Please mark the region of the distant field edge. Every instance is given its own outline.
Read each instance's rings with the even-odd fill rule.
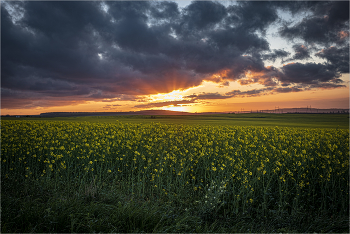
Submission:
[[[349,114],[326,114],[304,113],[300,114],[292,113],[277,114],[257,113],[243,113],[241,114],[219,114],[197,115],[123,115],[101,116],[86,116],[64,117],[1,117],[1,120],[32,120],[55,121],[68,121],[107,122],[112,123],[117,120],[122,122],[131,123],[150,123],[173,124],[220,125],[243,126],[253,126],[272,127],[276,126],[281,127],[321,128],[330,128],[349,129]]]

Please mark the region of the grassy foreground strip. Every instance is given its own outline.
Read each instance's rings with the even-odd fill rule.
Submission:
[[[145,123],[141,124],[120,122],[104,123],[55,121],[22,121],[2,120],[1,125],[1,199],[2,217],[1,232],[285,232],[349,232],[349,129],[342,129],[224,126]]]

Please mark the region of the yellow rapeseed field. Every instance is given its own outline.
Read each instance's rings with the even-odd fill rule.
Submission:
[[[151,191],[165,197],[185,196],[212,206],[225,205],[238,212],[248,206],[254,206],[259,209],[289,210],[301,206],[344,209],[349,206],[349,130],[339,129],[312,129],[269,127],[243,127],[199,125],[193,126],[187,125],[143,124],[105,123],[42,121],[18,121],[2,120],[1,125],[1,172],[3,180],[15,175],[21,179],[77,181],[89,180],[94,178],[111,183],[126,181],[130,183],[131,192],[140,194]]]

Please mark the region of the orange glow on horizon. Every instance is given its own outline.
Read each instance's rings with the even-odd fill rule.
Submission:
[[[155,109],[190,112],[227,112],[240,111],[242,107],[247,110],[266,109],[271,109],[276,105],[282,108],[294,108],[308,106],[315,108],[349,108],[349,82],[350,76],[347,74],[341,77],[346,87],[331,89],[322,89],[322,88],[299,92],[279,93],[250,97],[235,96],[230,98],[222,99],[192,99],[202,93],[205,94],[213,94],[217,93],[223,95],[234,90],[246,91],[262,89],[266,88],[263,84],[255,83],[243,86],[239,84],[239,81],[231,81],[228,86],[222,87],[218,87],[216,82],[210,81],[204,81],[201,85],[183,90],[177,90],[167,93],[160,93],[153,95],[149,95],[137,96],[136,100],[130,101],[124,101],[118,100],[105,102],[107,100],[95,101],[87,101],[83,103],[76,103],[72,105],[68,105],[40,107],[17,109],[1,109],[1,115],[35,115],[47,112],[123,112],[136,111],[150,109]],[[251,73],[253,76],[257,73]],[[187,97],[191,95],[195,96]]]
[[[171,101],[182,100],[183,96],[183,95],[180,94],[184,91],[176,90],[173,91],[169,93],[159,93],[154,95],[150,95],[151,102],[152,101]]]
[[[180,101],[193,90],[196,89],[203,87],[204,85],[201,84],[201,85],[194,87],[189,88],[184,90],[173,90],[172,92],[166,93],[160,93],[152,95],[148,95],[147,98],[149,98],[151,102],[159,102],[176,101]]]

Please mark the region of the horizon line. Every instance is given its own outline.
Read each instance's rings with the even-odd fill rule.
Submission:
[[[192,112],[180,111],[166,110],[150,109],[135,111],[96,111],[74,112],[63,112],[65,111],[57,112],[44,112],[36,115],[30,114],[13,114],[1,115],[1,117],[22,116],[41,116],[57,114],[57,115],[68,114],[119,114],[134,114],[145,112],[157,112],[183,114],[188,114],[192,115],[199,114],[229,114],[233,113],[237,114],[242,113],[271,113],[299,113],[298,110],[310,111],[306,113],[310,113],[312,111],[344,111],[341,113],[349,113],[349,108],[313,108],[310,106],[304,107],[282,108],[277,107],[274,109],[270,109],[244,110],[244,107],[239,111],[232,111],[210,112]],[[287,110],[294,112],[282,112]]]

